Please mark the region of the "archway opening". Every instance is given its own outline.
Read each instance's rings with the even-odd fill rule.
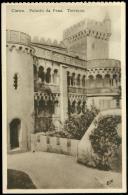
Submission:
[[[78,74],[77,79],[77,86],[80,86],[80,74]]]
[[[67,72],[67,83],[69,87],[70,85],[70,80],[71,82],[70,74],[71,73]]]
[[[75,86],[75,73],[72,73],[72,85]]]
[[[94,88],[95,87],[95,83],[93,75],[89,75],[88,80],[88,88]]]
[[[59,83],[58,78],[58,70],[56,69],[55,68],[53,76],[53,80],[54,84],[58,84]]]
[[[85,74],[82,78],[82,86],[85,87]]]
[[[13,119],[10,124],[10,145],[11,149],[14,149],[19,147],[19,136],[21,125],[21,120],[19,119]]]
[[[42,81],[40,82],[44,82],[45,78],[44,68],[41,66],[40,65],[38,72],[38,78]]]
[[[46,78],[46,82],[49,83],[51,82],[51,69],[49,68],[47,68]]]
[[[107,73],[104,77],[104,86],[106,87],[110,87],[111,83],[110,75],[108,74]]]
[[[96,76],[96,84],[97,88],[99,88],[103,87],[103,84],[102,75],[98,74]]]

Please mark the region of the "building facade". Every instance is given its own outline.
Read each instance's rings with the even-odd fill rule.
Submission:
[[[63,40],[58,44],[56,40],[52,42],[49,38],[46,42],[43,38],[39,40],[36,36],[32,41],[30,36],[22,32],[11,30],[7,30],[7,42],[6,46],[7,56],[7,119],[8,131],[7,135],[8,145],[8,152],[16,149],[24,151],[30,149],[30,137],[31,133],[35,133],[41,131],[45,131],[50,128],[49,123],[51,120],[57,130],[61,130],[64,122],[69,116],[78,115],[83,113],[92,106],[102,110],[121,107],[120,98],[121,64],[119,60],[113,59],[109,59],[109,41],[111,34],[111,21],[107,15],[102,22],[98,22],[91,20],[84,20],[73,26],[67,29],[63,33]]]

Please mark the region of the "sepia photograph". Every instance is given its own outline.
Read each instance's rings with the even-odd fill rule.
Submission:
[[[62,3],[2,3],[2,97],[3,135],[2,139],[3,143],[3,192],[8,193],[88,193],[93,192],[97,193],[104,192],[126,192],[126,101],[126,96],[125,92],[126,88],[125,39],[125,3],[102,3]]]

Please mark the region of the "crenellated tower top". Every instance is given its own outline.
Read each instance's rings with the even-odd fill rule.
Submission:
[[[84,37],[84,35],[91,36],[96,36],[94,37],[99,38],[98,34],[99,35],[100,35],[102,39],[104,38],[105,40],[110,37],[111,33],[111,22],[109,17],[108,14],[106,14],[104,20],[101,22],[89,19],[85,19],[74,25],[70,27],[63,32],[63,38],[64,40],[70,37],[75,36],[77,37],[79,34],[83,34]]]
[[[63,32],[63,41],[68,50],[69,51],[74,53],[83,59],[88,60],[98,58],[108,58],[108,48],[107,44],[111,35],[111,21],[108,14],[106,14],[104,19],[102,20],[104,21],[97,21],[89,19],[85,19],[67,29]],[[103,49],[104,53],[98,51],[98,48],[100,45],[100,49]],[[90,53],[88,56],[88,52]],[[90,45],[91,43],[91,47]]]

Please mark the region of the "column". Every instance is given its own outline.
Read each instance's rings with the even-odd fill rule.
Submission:
[[[60,82],[60,117],[62,122],[64,122],[68,117],[68,101],[67,86],[67,73],[66,69],[67,67],[63,65],[60,65],[60,79],[61,77]]]

